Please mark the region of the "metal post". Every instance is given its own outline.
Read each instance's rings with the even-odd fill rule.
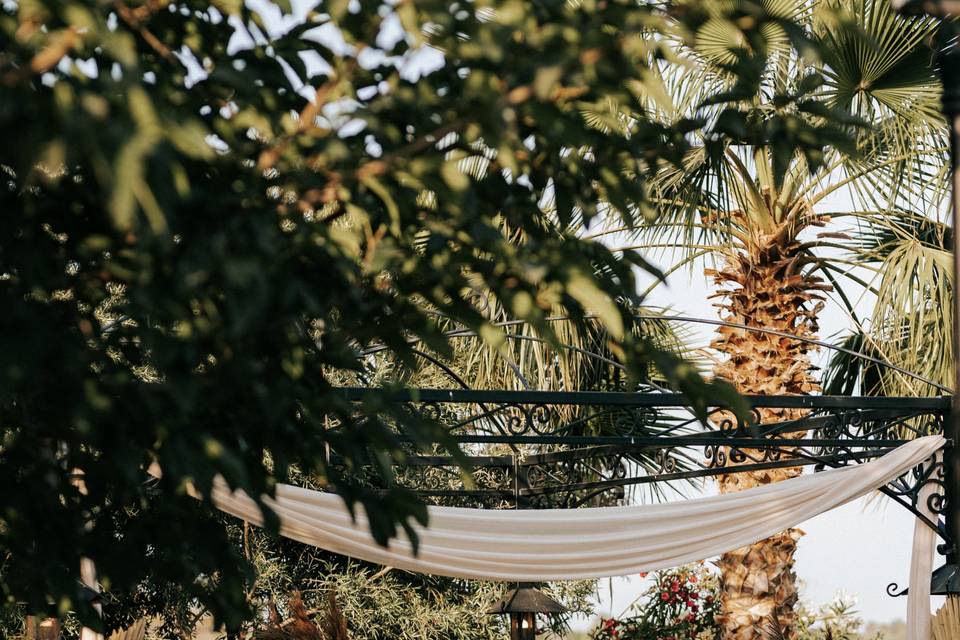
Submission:
[[[518,453],[513,454],[513,464],[515,509],[528,509],[530,506],[530,498],[528,491],[530,487],[528,470],[527,466],[523,463]]]
[[[945,474],[947,498],[946,522],[947,530],[956,545],[960,538],[960,446],[960,377],[960,295],[957,295],[957,285],[960,281],[960,207],[960,172],[957,165],[960,160],[960,113],[947,113],[950,120],[952,191],[952,208],[954,279],[953,340],[953,352],[955,373],[954,380],[954,391],[950,417],[945,434],[948,439],[948,446],[945,452]],[[956,560],[956,549],[954,545],[952,560]]]
[[[944,451],[944,495],[945,501],[944,532],[949,544],[943,549],[947,558],[946,564],[934,572],[931,593],[939,595],[960,595],[960,554],[957,547],[960,543],[960,294],[960,194],[960,95],[960,53],[957,46],[957,39],[960,32],[956,17],[960,15],[960,0],[891,0],[891,8],[905,15],[929,15],[940,19],[936,44],[938,69],[942,83],[942,110],[950,128],[950,155],[952,214],[953,276],[953,293],[954,299],[952,332],[954,367],[954,381],[951,413],[944,428],[947,445]]]
[[[942,109],[950,127],[950,150],[952,201],[953,285],[954,302],[952,334],[954,366],[954,388],[951,412],[945,427],[945,435],[948,441],[944,453],[945,534],[950,544],[946,547],[947,564],[934,572],[932,592],[944,595],[960,593],[960,558],[957,546],[960,542],[960,296],[957,289],[960,284],[960,171],[958,167],[960,163],[960,55],[955,44],[958,29],[956,23],[948,18],[942,21],[938,41],[938,65],[943,87]]]

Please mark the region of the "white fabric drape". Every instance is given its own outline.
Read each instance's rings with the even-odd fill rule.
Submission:
[[[527,582],[596,578],[647,572],[709,558],[748,545],[878,489],[936,454],[946,442],[941,435],[916,439],[869,463],[833,469],[735,493],[668,503],[591,509],[491,510],[429,506],[429,528],[416,526],[420,547],[416,556],[408,539],[392,540],[388,549],[374,543],[361,507],[353,520],[339,496],[280,484],[275,499],[265,498],[280,519],[280,535],[337,553],[406,570],[461,578]],[[929,640],[929,584],[935,533],[918,521],[915,537],[910,582],[908,640]],[[215,505],[223,511],[260,526],[263,521],[259,507],[246,493],[232,490],[218,477],[211,496]],[[932,486],[928,486],[920,503],[923,510]]]
[[[930,603],[931,575],[937,535],[928,525],[918,518],[915,523],[911,565],[910,571],[907,622],[908,640],[928,640],[931,636],[931,618]],[[940,488],[932,482],[922,487],[918,497],[917,509],[925,516],[936,523],[938,516],[930,507],[928,500]],[[937,454],[937,460],[942,456],[942,452]]]
[[[373,542],[361,508],[354,522],[338,496],[286,485],[278,487],[276,499],[266,499],[279,517],[281,535],[330,551],[406,570],[464,578],[515,581],[540,581],[594,578],[639,573],[696,561],[750,544],[877,489],[933,455],[944,443],[942,436],[930,436],[913,441],[872,462],[803,476],[741,492],[669,503],[592,509],[495,510],[443,507],[429,507],[429,528],[417,527],[421,547],[415,557],[407,539],[394,539],[386,549]],[[256,524],[263,523],[257,503],[241,492],[231,492],[222,481],[215,484],[213,503],[223,511]]]

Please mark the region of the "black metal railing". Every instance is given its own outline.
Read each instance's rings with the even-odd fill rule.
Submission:
[[[703,418],[692,414],[683,395],[646,389],[636,392],[583,392],[419,389],[400,390],[344,388],[346,400],[397,403],[420,418],[438,424],[469,453],[467,460],[472,467],[475,487],[463,487],[459,482],[460,475],[454,458],[413,446],[397,470],[398,481],[428,499],[476,505],[524,508],[573,507],[589,504],[616,504],[641,488],[664,492],[704,478],[797,467],[827,468],[865,462],[922,435],[942,434],[950,398],[811,396],[745,396],[753,412],[752,419],[740,419],[724,407],[712,407]],[[927,465],[902,476],[882,490],[939,531],[938,523],[925,517],[916,506],[921,486],[940,481],[941,468]]]

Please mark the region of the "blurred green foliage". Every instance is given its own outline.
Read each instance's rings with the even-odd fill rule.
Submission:
[[[683,158],[688,132],[704,128],[708,141],[729,135],[767,136],[751,117],[738,118],[735,95],[719,130],[707,121],[684,121],[667,128],[649,122],[640,106],[649,60],[670,58],[657,34],[668,28],[688,38],[703,21],[719,21],[729,35],[730,73],[750,84],[765,55],[764,36],[777,23],[806,55],[813,46],[761,2],[649,5],[625,0],[428,2],[331,1],[316,5],[225,0],[212,3],[25,0],[0,4],[0,487],[0,597],[52,615],[75,610],[82,620],[98,624],[77,583],[80,557],[92,558],[105,589],[126,594],[148,580],[175,586],[233,629],[252,614],[244,590],[254,570],[204,505],[186,494],[190,482],[206,497],[215,474],[253,495],[269,494],[294,465],[367,509],[375,538],[384,543],[427,511],[404,489],[370,492],[325,463],[328,449],[352,461],[376,460],[387,484],[400,437],[445,443],[442,431],[371,395],[359,408],[346,403],[333,385],[338,370],[362,371],[359,350],[379,343],[413,366],[412,338],[439,354],[449,353],[437,313],[473,329],[495,350],[504,340],[474,301],[488,295],[550,340],[546,312],[561,305],[576,321],[591,312],[611,334],[610,349],[636,374],[653,364],[702,411],[707,402],[738,402],[726,384],[704,382],[692,368],[632,332],[636,269],[653,269],[631,250],[617,254],[568,230],[613,209],[627,221],[655,215],[645,200],[645,177]],[[784,152],[813,154],[840,131],[825,117],[788,141]],[[618,126],[597,126],[582,115],[604,111]],[[164,478],[148,485],[144,471],[156,461]],[[428,68],[421,61],[430,54],[441,63]]]

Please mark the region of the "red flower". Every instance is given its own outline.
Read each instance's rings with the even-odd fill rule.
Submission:
[[[693,613],[689,613],[686,618],[688,622],[693,622],[696,618],[695,614]]]
[[[679,582],[675,580],[671,583],[670,588],[670,590],[675,593],[679,591]]]
[[[660,599],[663,601],[667,601],[670,599],[670,595],[666,592],[662,592],[660,595]]]

